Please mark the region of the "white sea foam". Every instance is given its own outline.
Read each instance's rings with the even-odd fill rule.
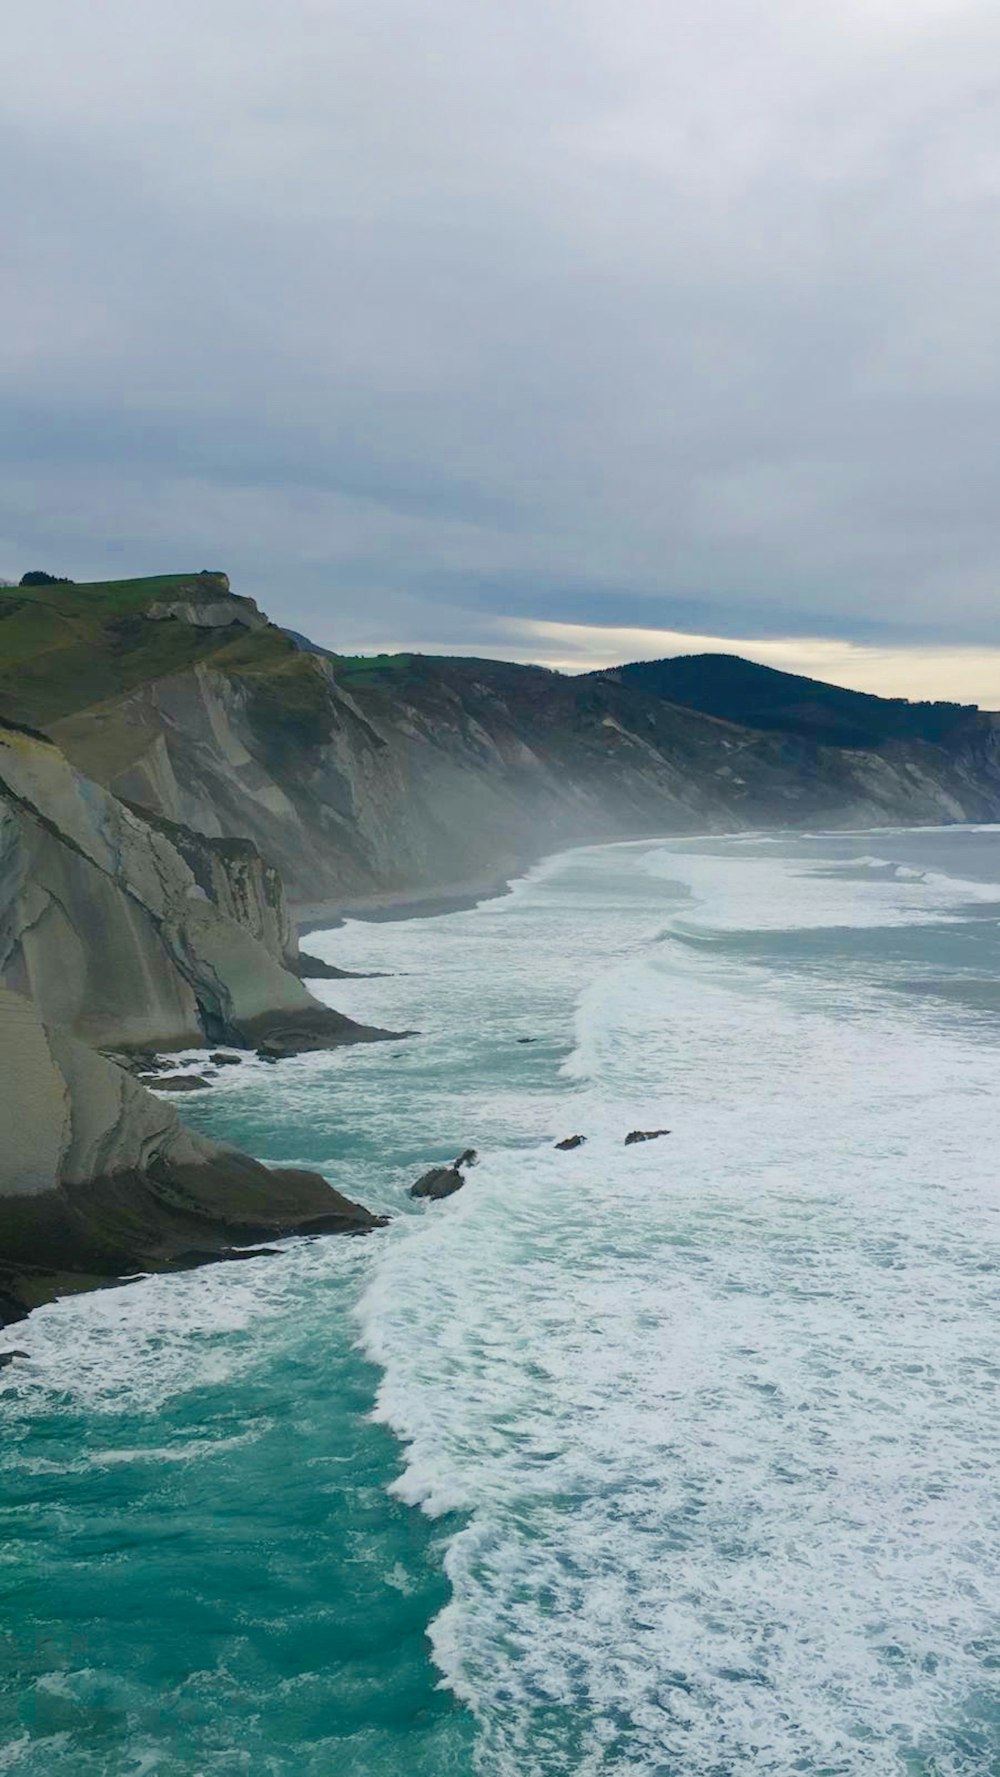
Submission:
[[[481,1719],[481,1769],[499,1777],[551,1777],[557,1773],[897,1777],[908,1771],[981,1777],[1000,1740],[988,1700],[1000,1639],[996,1315],[1000,1302],[1000,1192],[991,1158],[996,1041],[972,1042],[848,980],[830,1007],[811,984],[688,948],[648,947],[652,924],[632,907],[630,947],[612,911],[632,893],[614,874],[657,876],[690,884],[703,930],[916,924],[967,898],[970,884],[895,877],[871,883],[815,877],[796,859],[680,855],[666,847],[592,860],[598,880],[567,889],[583,858],[537,882],[509,919],[535,966],[556,905],[568,959],[580,980],[562,1093],[545,1110],[589,1140],[566,1155],[545,1146],[489,1149],[465,1191],[389,1241],[361,1309],[366,1349],[385,1369],[377,1411],[407,1446],[398,1496],[432,1514],[463,1513],[447,1555],[454,1597],[432,1628],[435,1655],[449,1682]],[[475,974],[484,1017],[505,992],[504,959],[482,933]],[[639,1123],[673,1130],[659,1141],[624,1148],[624,1132]],[[445,930],[410,944],[426,958],[449,943]]]
[[[31,1737],[27,1734],[23,1734],[4,1745],[0,1745],[0,1773],[15,1769],[17,1765],[31,1749]]]
[[[966,948],[994,931],[989,917],[963,922],[963,904],[997,900],[986,871],[995,832],[935,839],[925,857],[913,836],[628,845],[550,859],[504,898],[448,918],[347,927],[309,942],[343,966],[391,970],[384,979],[323,984],[333,1002],[366,1021],[424,1032],[420,1040],[223,1072],[214,1105],[247,1101],[257,1150],[286,1161],[308,1144],[338,1184],[405,1213],[371,1241],[294,1243],[282,1256],[142,1283],[45,1308],[6,1340],[31,1352],[0,1376],[14,1431],[22,1403],[79,1412],[84,1439],[24,1444],[24,1467],[132,1488],[147,1461],[169,1462],[168,1489],[216,1455],[231,1460],[295,1400],[301,1343],[315,1350],[331,1317],[330,1279],[366,1281],[358,1331],[383,1373],[376,1412],[405,1446],[396,1497],[436,1518],[452,1594],[430,1631],[442,1677],[476,1712],[482,1777],[984,1777],[1000,1752],[994,1685],[1000,1662],[1000,1428],[995,1327],[1000,1300],[1000,1198],[993,1160],[997,1024],[985,1015],[969,1026],[935,1001],[891,993],[912,925],[928,958],[954,925]],[[474,1144],[482,1155],[463,1192],[441,1204],[414,1206],[405,1195],[416,1166]],[[248,1366],[279,1381],[277,1398],[253,1392],[203,1426],[195,1390],[235,1404]],[[52,1735],[41,1753],[53,1770],[98,1769]],[[324,1750],[274,1755],[274,1772],[323,1768]],[[210,1768],[221,1740],[177,1759],[178,1774]],[[411,1584],[395,1544],[383,1578],[390,1594]],[[40,1753],[15,1736],[0,1757],[12,1770]],[[670,1129],[660,1140],[624,1147],[632,1127]],[[558,1153],[554,1139],[579,1132],[587,1144]],[[129,1770],[147,1757],[133,1733]],[[325,1453],[308,1482],[325,1485]],[[343,1152],[355,1123],[365,1142]]]
[[[289,1242],[278,1255],[169,1275],[151,1276],[134,1283],[60,1300],[35,1311],[27,1321],[8,1330],[8,1344],[28,1354],[0,1374],[0,1395],[23,1398],[32,1409],[42,1393],[61,1406],[118,1416],[132,1408],[146,1413],[175,1395],[234,1381],[247,1366],[259,1361],[258,1341],[262,1327],[283,1317],[291,1287],[297,1287],[310,1266],[343,1268],[359,1262],[357,1242],[320,1243],[314,1251],[300,1242]],[[143,1458],[144,1451],[94,1458],[110,1462]],[[181,1454],[196,1455],[193,1445]],[[293,1284],[285,1266],[293,1267]]]
[[[1000,884],[956,878],[930,868],[923,869],[870,855],[821,863],[804,861],[790,867],[788,858],[712,856],[679,858],[668,849],[655,849],[646,854],[641,866],[654,876],[672,879],[682,875],[697,904],[695,912],[676,916],[677,929],[710,932],[890,927],[937,922],[957,915],[964,902],[996,903],[1000,914]]]

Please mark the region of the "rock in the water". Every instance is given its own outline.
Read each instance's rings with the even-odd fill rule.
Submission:
[[[139,1082],[158,1092],[175,1092],[179,1093],[209,1089],[212,1080],[205,1075],[176,1073],[165,1077],[158,1075],[138,1075]]]
[[[297,955],[286,959],[286,965],[300,980],[321,979],[347,979],[354,978],[351,972],[340,968],[317,957],[311,953],[300,950]]]
[[[434,1200],[440,1200],[458,1191],[465,1182],[460,1172],[453,1166],[433,1168],[423,1175],[410,1189],[409,1195],[414,1198],[428,1198]]]
[[[575,1149],[585,1144],[587,1138],[582,1135],[577,1134],[554,1143],[557,1150],[566,1151]]]
[[[520,1037],[516,1039],[519,1044],[524,1045],[536,1043],[537,1038],[533,1036],[526,1036],[524,1037]]]
[[[225,1066],[240,1065],[242,1059],[240,1055],[236,1054],[218,1051],[210,1054],[209,1059],[215,1066]]]
[[[418,1034],[414,1031],[388,1032],[371,1027],[358,1025],[333,1009],[317,1004],[313,1010],[293,1016],[269,1015],[244,1026],[244,1033],[255,1045],[258,1058],[265,1061],[277,1061],[303,1053],[331,1049],[356,1041],[396,1040]]]
[[[635,1143],[653,1140],[671,1133],[669,1129],[646,1130],[634,1130],[626,1136],[624,1145],[631,1145]]]
[[[27,1359],[30,1355],[25,1351],[17,1349],[0,1352],[0,1370],[1,1370],[11,1365],[15,1359]]]
[[[466,1149],[451,1165],[432,1168],[419,1179],[410,1189],[409,1195],[414,1198],[442,1199],[453,1194],[464,1185],[461,1167],[474,1166],[479,1161],[476,1149]]]

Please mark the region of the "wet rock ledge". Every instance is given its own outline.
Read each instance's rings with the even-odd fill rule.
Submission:
[[[456,1160],[448,1165],[431,1168],[409,1188],[410,1198],[439,1201],[457,1192],[464,1184],[463,1169],[478,1164],[478,1152],[471,1148],[465,1150]]]
[[[290,1235],[368,1232],[384,1221],[337,1192],[316,1172],[272,1168],[184,1129],[173,1108],[124,1071],[58,1027],[45,1023],[31,999],[0,987],[0,1127],[4,1135],[0,1173],[0,1325],[15,1321],[45,1301],[145,1271],[168,1271],[242,1255],[239,1249]]]

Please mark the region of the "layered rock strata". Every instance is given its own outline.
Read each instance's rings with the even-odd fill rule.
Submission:
[[[10,727],[0,727],[0,982],[34,999],[43,1017],[99,1048],[145,1050],[225,1042],[291,1053],[380,1037],[316,1000],[284,961],[292,939],[279,877],[248,841],[208,841],[158,817],[148,819],[78,773],[50,741]]]
[[[269,1168],[239,1152],[205,1140],[183,1127],[174,1111],[118,1067],[42,1017],[30,999],[0,987],[0,1324],[22,1317],[31,1308],[56,1296],[143,1271],[176,1269],[230,1256],[258,1241],[296,1234],[367,1232],[380,1221],[309,1171]]]
[[[1000,805],[1000,726],[993,716],[966,711],[957,727],[918,723],[912,734],[885,722],[886,744],[821,745],[823,730],[767,732],[672,702],[653,677],[604,674],[578,678],[503,662],[402,655],[363,659],[334,655],[269,623],[251,602],[235,598],[221,574],[91,586],[11,590],[0,597],[0,628],[29,658],[0,678],[0,712],[45,728],[83,772],[143,811],[209,838],[249,841],[280,870],[300,918],[317,920],[364,903],[461,895],[471,884],[490,885],[541,853],[574,843],[658,833],[768,825],[863,825],[992,819]]]

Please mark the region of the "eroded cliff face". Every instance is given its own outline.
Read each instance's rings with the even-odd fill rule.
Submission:
[[[74,767],[48,737],[0,719],[0,1324],[57,1295],[141,1270],[170,1268],[222,1257],[250,1242],[295,1232],[364,1231],[375,1220],[312,1173],[276,1171],[189,1134],[171,1109],[96,1050],[145,1050],[216,1041],[261,1047],[271,1056],[381,1037],[315,1000],[293,972],[298,951],[279,873],[248,838],[216,824],[214,835],[198,834],[156,808],[131,806]],[[19,686],[18,649],[24,653],[25,700],[53,709],[119,679],[115,651],[125,651],[127,678],[152,656],[175,663],[268,627],[250,601],[231,600],[221,576],[198,576],[157,585],[172,596],[147,609],[131,584],[109,600],[66,595],[36,612],[19,596],[6,604],[8,659],[1,665],[8,691]]]
[[[279,630],[217,573],[100,585],[0,591],[0,713],[46,728],[80,770],[128,804],[210,839],[252,843],[283,878],[298,909],[318,914],[374,895],[429,892],[501,875],[548,850],[578,842],[648,833],[767,824],[868,824],[993,818],[1000,808],[996,718],[973,716],[952,745],[931,745],[918,738],[868,749],[826,746],[806,734],[762,732],[683,706],[612,674],[578,678],[497,662],[406,656],[353,659],[331,655]],[[291,943],[275,880],[269,888],[248,852],[241,890],[237,858],[195,852],[188,857],[198,882],[275,956]]]
[[[36,736],[0,726],[0,982],[34,999],[43,1018],[101,1049],[152,1049],[222,1040],[250,1046],[272,1041],[288,1049],[322,1047],[377,1035],[319,1004],[280,960],[288,944],[288,918],[278,879],[247,842],[207,844],[160,821],[152,823],[74,769],[54,745]]]
[[[344,905],[373,894],[434,889],[512,871],[527,859],[567,844],[653,832],[803,823],[856,825],[993,818],[1000,807],[999,733],[987,717],[957,752],[921,743],[867,751],[826,748],[804,740],[754,732],[603,680],[573,680],[539,670],[487,662],[432,660],[348,663],[301,651],[270,635],[268,663],[251,673],[244,662],[207,659],[102,706],[59,720],[52,730],[74,758],[124,797],[209,835],[246,834],[280,868],[299,911]]]
[[[197,885],[219,910],[252,935],[277,962],[290,965],[294,973],[299,961],[298,931],[291,917],[282,877],[276,867],[263,858],[252,840],[235,837],[210,837],[167,819],[151,808],[132,804],[132,813],[165,837],[188,866]]]
[[[377,1219],[335,1191],[318,1174],[265,1167],[246,1156],[202,1139],[184,1128],[173,1111],[122,1070],[44,1018],[31,1000],[0,986],[0,1127],[4,1135],[0,1172],[0,1326],[57,1295],[144,1270],[174,1269],[222,1257],[255,1241],[297,1233],[363,1232],[377,1225]]]
[[[574,680],[536,668],[415,656],[351,660],[329,655],[280,631],[218,573],[99,585],[0,589],[0,1321],[56,1293],[136,1270],[189,1263],[278,1232],[372,1224],[312,1174],[278,1174],[187,1134],[171,1110],[93,1050],[150,1049],[220,1041],[263,1046],[269,1055],[380,1037],[315,1001],[294,974],[296,947],[283,881],[303,914],[318,917],[372,896],[440,891],[495,878],[561,845],[644,834],[768,825],[866,825],[996,819],[1000,811],[1000,725],[974,713],[947,746],[917,738],[865,749],[739,726],[603,675]]]

